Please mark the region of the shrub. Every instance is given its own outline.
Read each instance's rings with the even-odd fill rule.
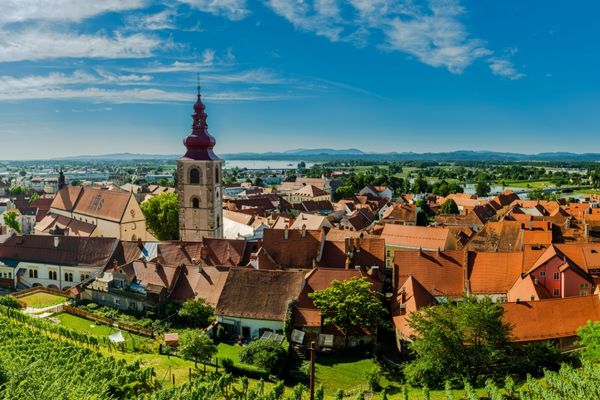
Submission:
[[[214,318],[214,308],[206,303],[204,299],[201,298],[197,300],[190,299],[185,302],[179,310],[178,315],[186,321],[191,326],[204,328],[210,324]]]
[[[0,304],[9,308],[17,309],[21,308],[21,306],[18,299],[12,296],[8,295],[6,296],[0,296]]]
[[[281,346],[277,342],[270,340],[265,340],[259,339],[252,342],[241,351],[239,357],[241,362],[252,365],[270,372],[275,373],[280,370],[285,360],[285,352]]]
[[[232,373],[234,369],[234,362],[231,358],[225,357],[223,358],[221,358],[221,362],[222,366],[227,373]]]
[[[98,309],[99,308],[98,304],[91,302],[93,303],[90,303],[85,306],[83,306],[89,310],[89,311],[93,311]]]
[[[379,367],[375,367],[368,371],[367,370],[366,377],[367,383],[371,392],[376,392],[380,390],[381,389],[380,380],[381,370]]]

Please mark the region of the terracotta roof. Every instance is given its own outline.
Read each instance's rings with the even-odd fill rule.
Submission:
[[[104,267],[108,265],[113,258],[119,243],[118,239],[93,237],[87,238],[81,237],[34,235],[12,236],[0,246],[0,258],[22,261],[37,262],[66,265]],[[55,247],[55,238],[59,239]]]
[[[552,223],[547,221],[530,221],[525,223],[517,221],[504,220],[496,222],[488,222],[483,229],[476,234],[469,243],[469,249],[475,251],[490,251],[509,252],[520,251],[524,245],[533,244],[551,244],[553,240],[553,234]]]
[[[304,196],[313,197],[325,196],[329,195],[327,192],[322,189],[311,184],[307,184],[307,185],[297,190],[292,194],[296,195],[300,195]]]
[[[518,300],[524,300],[529,301],[545,299],[553,297],[545,287],[537,282],[531,275],[526,275],[523,277],[519,277],[517,280],[507,293],[507,300],[510,302],[514,302]]]
[[[307,200],[300,203],[304,211],[311,212],[321,212],[332,211],[333,207],[331,202],[327,200]]]
[[[408,339],[414,336],[414,332],[409,326],[408,321],[412,313],[426,306],[434,304],[434,298],[412,275],[403,280],[398,281],[391,304],[392,318],[395,328],[401,333],[403,337]]]
[[[209,266],[223,265],[228,266],[237,266],[246,264],[251,250],[253,250],[252,244],[244,240],[224,239],[216,239],[206,238],[201,242],[185,242],[181,241],[165,242],[159,243],[158,254],[157,260],[168,265],[193,265],[195,260]]]
[[[253,222],[254,216],[250,214],[241,213],[227,210],[223,210],[223,217],[244,225],[249,225]]]
[[[368,228],[374,222],[376,217],[370,209],[366,208],[358,208],[350,214],[345,217],[344,221],[346,225],[357,231]]]
[[[277,229],[265,229],[263,232],[263,238],[262,247],[277,264],[285,268],[313,268],[313,260],[319,258],[321,251],[321,242],[324,241],[324,233],[320,230],[307,230],[304,237],[302,230],[288,230],[288,239],[285,239],[285,230]]]
[[[296,178],[295,185],[311,185],[315,186],[320,189],[325,189],[325,187],[327,183],[325,179],[321,178],[309,178],[299,177],[301,178]]]
[[[180,273],[180,267],[170,266],[158,263],[139,260],[127,264],[115,267],[114,270],[121,270],[128,275],[135,278],[135,282],[149,291],[155,292],[159,292],[163,289],[170,293],[174,287]]]
[[[456,297],[461,296],[464,292],[464,281],[465,251],[453,250],[455,251],[401,251],[395,252],[394,261],[394,272],[397,282],[411,276],[418,280],[423,286],[427,290],[434,296],[446,296]]]
[[[303,229],[303,227],[310,230],[319,230],[322,226],[326,226],[330,227],[332,225],[325,216],[304,213],[300,213],[294,222],[290,227],[290,229]]]
[[[577,336],[577,329],[583,326],[589,321],[595,321],[600,320],[600,298],[596,295],[592,295],[534,301],[522,301],[518,303],[506,303],[502,305],[504,309],[504,321],[512,326],[512,340],[516,342],[555,339]]]
[[[301,292],[296,303],[296,311],[294,319],[296,326],[321,326],[321,313],[315,306],[308,294],[329,288],[333,280],[344,281],[354,278],[367,277],[372,283],[374,291],[381,291],[381,286],[380,282],[369,277],[364,270],[350,269],[324,268],[320,267],[314,269],[306,274],[306,279],[304,287]]]
[[[214,307],[216,306],[229,272],[229,267],[202,267],[185,265],[182,269],[178,280],[174,289],[170,296],[170,300],[178,303],[182,303],[189,299],[197,299],[201,298]]]
[[[82,187],[69,186],[65,186],[57,193],[50,207],[71,212],[74,209],[78,199],[83,189]]]
[[[238,317],[265,320],[281,321],[285,320],[288,306],[292,300],[297,298],[302,289],[304,278],[304,273],[295,271],[265,271],[250,269],[232,268],[228,275],[216,307],[216,314],[222,316]]]
[[[401,222],[416,223],[416,204],[409,204],[395,203],[390,207],[386,210],[382,216],[382,220],[389,222]]]
[[[333,241],[327,240],[324,245],[322,258],[318,263],[319,267],[341,268],[345,268],[348,254],[351,254],[349,267],[353,269],[356,265],[368,268],[374,266],[378,266],[382,272],[385,265],[385,243],[383,239],[377,238],[349,238],[341,241]]]
[[[441,228],[426,227],[392,224],[385,224],[381,236],[385,240],[386,244],[405,248],[416,249],[420,248],[433,250],[438,249],[444,250],[450,233],[449,229]]]
[[[515,282],[521,276],[523,256],[521,252],[504,253],[492,252],[479,252],[477,253],[469,252],[469,282],[471,294],[506,294]]]
[[[111,191],[85,187],[75,206],[74,212],[87,215],[118,222],[122,220],[132,195],[131,193],[116,191]]]

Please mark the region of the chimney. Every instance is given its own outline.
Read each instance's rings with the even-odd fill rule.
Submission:
[[[284,230],[284,240],[288,240],[288,236],[289,234],[288,230],[289,228],[288,224],[286,224]]]
[[[302,238],[306,237],[306,226],[304,223],[302,226]]]
[[[54,236],[54,240],[53,242],[54,248],[57,248],[58,247],[60,242],[60,238],[58,236]]]
[[[584,225],[584,237],[587,238],[589,237],[589,225],[590,224],[586,223]]]
[[[571,227],[571,222],[570,218],[567,218],[565,221],[565,228],[568,229]]]

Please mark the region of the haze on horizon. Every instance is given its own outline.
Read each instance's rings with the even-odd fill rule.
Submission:
[[[196,87],[196,73],[200,73],[210,132],[217,138],[216,153],[283,151],[298,148],[357,148],[366,152],[437,152],[459,150],[487,150],[530,154],[549,151],[600,152],[598,104],[600,99],[599,53],[591,50],[600,37],[596,21],[600,13],[600,4],[582,1],[478,2],[473,0],[383,1],[334,0],[297,2],[289,0],[230,1],[180,0],[171,2],[148,0],[44,0],[40,1],[0,0],[3,11],[0,21],[0,75],[0,159],[43,159],[79,155],[120,153],[181,154],[182,140],[189,132]]]

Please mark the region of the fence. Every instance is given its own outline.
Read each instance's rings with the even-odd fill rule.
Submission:
[[[14,297],[18,298],[23,297],[30,294],[42,292],[40,293],[46,293],[64,297],[69,298],[70,296],[68,291],[63,291],[51,288],[48,288],[40,286],[28,288],[26,289],[20,290],[12,294]]]
[[[101,324],[112,326],[116,325],[120,329],[137,334],[144,336],[150,337],[154,337],[154,333],[152,330],[131,324],[120,322],[110,318],[92,313],[81,309],[69,306],[64,306],[63,311],[70,314],[82,317],[87,319],[92,320]]]

